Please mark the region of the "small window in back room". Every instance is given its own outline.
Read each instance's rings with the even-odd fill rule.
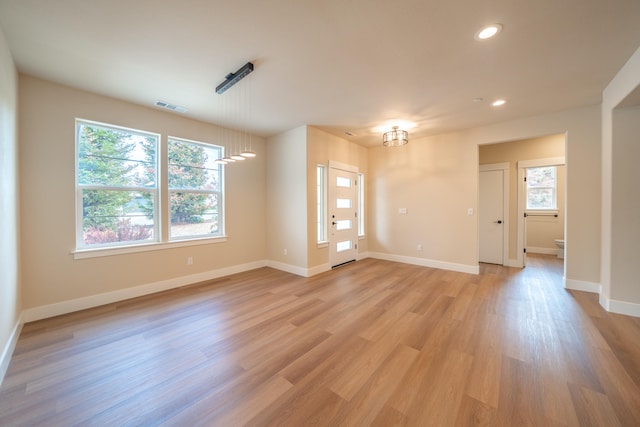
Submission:
[[[556,166],[545,166],[545,167],[526,168],[526,186],[527,190],[526,205],[526,210],[553,210],[557,209],[556,196],[557,191]]]

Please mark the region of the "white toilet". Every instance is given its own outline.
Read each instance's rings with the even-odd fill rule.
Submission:
[[[557,257],[560,258],[564,258],[564,240],[562,239],[558,239],[554,240],[554,242],[559,249],[558,248]]]

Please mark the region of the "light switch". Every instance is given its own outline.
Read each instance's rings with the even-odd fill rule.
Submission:
[[[407,214],[407,208],[399,208],[399,214]]]
[[[467,213],[468,216],[473,216],[474,214],[474,209],[472,208],[468,208]]]

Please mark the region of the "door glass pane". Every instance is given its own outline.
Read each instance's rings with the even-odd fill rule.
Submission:
[[[350,188],[352,185],[352,180],[349,178],[345,177],[337,176],[336,182],[336,186],[339,187]]]
[[[352,201],[351,199],[347,199],[337,198],[336,201],[336,207],[339,208],[351,208],[352,206]]]
[[[336,246],[336,251],[339,252],[350,250],[352,247],[352,242],[350,240],[346,241],[338,242]]]
[[[352,227],[352,220],[339,220],[337,221],[336,222],[336,230],[344,230],[351,229]]]

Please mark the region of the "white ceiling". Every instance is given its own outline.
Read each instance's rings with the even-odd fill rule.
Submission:
[[[228,1],[196,0],[0,0],[0,22],[20,72],[148,106],[157,99],[188,108],[187,116],[268,136],[308,123],[363,145],[381,144],[380,127],[401,119],[415,123],[410,138],[600,103],[602,90],[640,45],[640,1],[636,0],[243,0]],[[255,63],[255,71],[223,95],[217,95],[214,89],[225,77],[249,61]],[[505,26],[499,37],[479,43],[473,34],[484,25],[496,22]],[[492,108],[489,103],[500,96],[509,102],[501,108]],[[346,138],[345,130],[356,136]]]

